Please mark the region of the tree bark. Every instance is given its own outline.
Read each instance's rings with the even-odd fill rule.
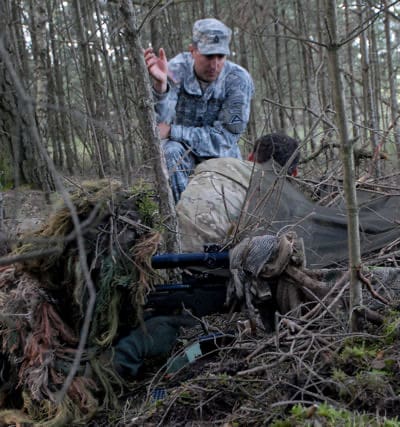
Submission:
[[[54,189],[54,183],[43,152],[38,145],[41,141],[37,138],[39,134],[35,117],[34,100],[28,97],[21,78],[13,61],[15,59],[14,48],[10,40],[10,25],[14,25],[10,19],[11,1],[0,3],[0,123],[0,146],[6,149],[10,155],[12,167],[14,171],[14,186],[26,183],[48,192]]]
[[[93,121],[96,117],[96,91],[94,86],[95,80],[94,70],[90,54],[89,45],[89,41],[85,34],[86,30],[85,25],[86,21],[82,13],[81,0],[73,0],[72,4],[75,12],[77,33],[82,60],[81,69],[82,67],[82,83],[83,99],[88,117],[88,125],[95,149],[97,160],[98,173],[101,179],[106,176],[104,166],[107,160],[104,157],[105,154],[100,143],[93,124]],[[72,44],[75,40],[71,40]]]
[[[31,34],[32,40],[35,40],[34,59],[35,68],[34,69],[35,94],[36,106],[36,115],[39,133],[46,148],[48,147],[48,113],[47,109],[48,103],[48,80],[47,57],[46,26],[48,19],[44,0],[36,0],[34,6],[30,0],[31,17],[32,21],[31,28]]]
[[[397,168],[400,168],[400,132],[398,107],[397,94],[397,86],[396,82],[397,78],[397,74],[394,70],[392,58],[392,47],[390,25],[390,15],[387,4],[387,0],[384,0],[385,10],[385,31],[386,53],[386,61],[388,77],[390,88],[390,95],[391,115],[393,130],[393,134],[396,148],[397,152]]]
[[[276,74],[277,92],[277,96],[279,104],[283,105],[284,103],[282,98],[283,94],[283,89],[284,85],[282,82],[283,58],[281,54],[282,48],[282,43],[280,37],[280,33],[281,29],[279,23],[278,18],[280,15],[279,11],[280,1],[274,0],[274,13],[276,17],[274,26],[275,42],[275,62]],[[281,132],[285,132],[286,128],[285,113],[283,108],[279,108],[279,129]]]
[[[126,30],[126,37],[130,54],[133,60],[133,75],[137,76],[136,81],[136,86],[138,97],[140,101],[138,116],[143,135],[147,137],[148,146],[147,157],[149,160],[151,152],[151,160],[157,183],[158,190],[160,195],[160,213],[166,227],[165,240],[167,251],[172,252],[179,252],[180,248],[177,231],[177,222],[172,193],[168,180],[168,174],[159,136],[152,99],[152,93],[150,80],[144,58],[139,29],[134,7],[131,0],[121,0],[121,12],[124,18]]]
[[[354,53],[353,48],[351,43],[348,43],[346,48],[348,72],[349,74],[348,82],[350,94],[350,105],[352,121],[352,136],[355,140],[359,135],[359,131],[356,125],[357,121],[356,106],[356,94],[354,80],[354,64],[353,66],[354,58]],[[348,0],[344,0],[345,20],[345,25],[346,33],[349,34],[351,30],[350,27],[350,14],[349,9]]]
[[[378,145],[377,135],[375,130],[377,129],[377,118],[376,105],[374,101],[374,90],[370,60],[370,50],[368,46],[367,34],[366,31],[361,31],[360,36],[361,58],[363,88],[364,110],[364,116],[366,137],[365,140],[371,139],[371,148],[374,153]],[[364,5],[359,4],[358,8],[359,10],[359,15],[360,27],[364,20]],[[376,159],[374,171],[376,176],[380,176],[380,164],[379,159]]]
[[[50,47],[53,61],[52,66],[52,71],[54,82],[54,96],[53,94],[54,103],[57,108],[57,110],[53,112],[54,118],[53,122],[57,124],[57,129],[54,130],[54,136],[59,138],[58,147],[61,147],[60,154],[60,161],[64,164],[62,156],[63,152],[62,148],[64,148],[67,172],[72,175],[74,172],[74,165],[78,163],[76,154],[73,151],[71,141],[71,135],[69,129],[69,115],[64,114],[67,105],[65,97],[64,82],[66,79],[63,75],[61,68],[62,60],[60,57],[60,49],[58,49],[58,39],[54,20],[56,12],[56,8],[51,5],[51,1],[47,0],[47,14],[49,18],[49,25]]]
[[[328,65],[329,75],[332,83],[334,104],[336,112],[336,121],[340,140],[344,173],[344,188],[347,208],[348,230],[348,237],[350,269],[350,319],[351,327],[353,331],[357,330],[358,323],[357,309],[362,305],[362,294],[361,284],[358,278],[358,273],[360,269],[361,260],[358,209],[355,186],[354,167],[354,156],[352,144],[349,139],[346,115],[346,109],[343,85],[339,61],[339,50],[336,12],[337,8],[336,0],[326,0],[327,27],[329,39],[327,44],[328,50]]]

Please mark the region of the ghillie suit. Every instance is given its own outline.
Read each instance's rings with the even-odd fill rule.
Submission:
[[[124,191],[119,183],[98,182],[76,191],[70,196],[80,222],[85,254],[78,250],[75,231],[70,210],[64,205],[57,209],[41,229],[25,239],[25,244],[15,249],[14,254],[27,257],[33,250],[44,254],[0,270],[0,327],[2,376],[0,420],[6,423],[28,422],[37,425],[83,425],[100,409],[115,409],[118,405],[117,394],[121,389],[123,381],[116,373],[105,354],[110,353],[110,348],[117,338],[140,323],[142,306],[146,295],[152,288],[151,256],[156,250],[160,241],[159,235],[153,228],[155,205],[144,190],[133,192]],[[63,399],[58,403],[59,394],[75,358],[89,298],[89,294],[81,259],[86,260],[96,297],[85,347],[80,359],[80,366]]]

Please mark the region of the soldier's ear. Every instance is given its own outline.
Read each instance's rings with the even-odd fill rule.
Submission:
[[[189,51],[191,54],[194,59],[196,53],[200,53],[199,52],[195,44],[190,44],[189,47]]]

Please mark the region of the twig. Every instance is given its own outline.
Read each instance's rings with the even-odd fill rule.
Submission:
[[[372,285],[370,281],[365,277],[361,270],[362,269],[358,269],[358,276],[362,282],[363,283],[364,283],[371,294],[372,296],[380,301],[384,304],[386,305],[390,305],[390,302],[380,295],[374,290]]]

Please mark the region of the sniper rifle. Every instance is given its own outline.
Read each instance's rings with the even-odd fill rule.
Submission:
[[[148,295],[146,308],[152,311],[154,315],[168,315],[181,311],[183,307],[190,310],[195,315],[200,317],[214,313],[226,311],[225,302],[227,285],[229,278],[229,251],[220,252],[218,245],[210,245],[204,247],[204,252],[200,253],[165,254],[152,256],[152,268],[157,269],[182,268],[187,270],[182,273],[182,283],[156,285],[154,290]],[[219,274],[222,270],[224,274]]]

